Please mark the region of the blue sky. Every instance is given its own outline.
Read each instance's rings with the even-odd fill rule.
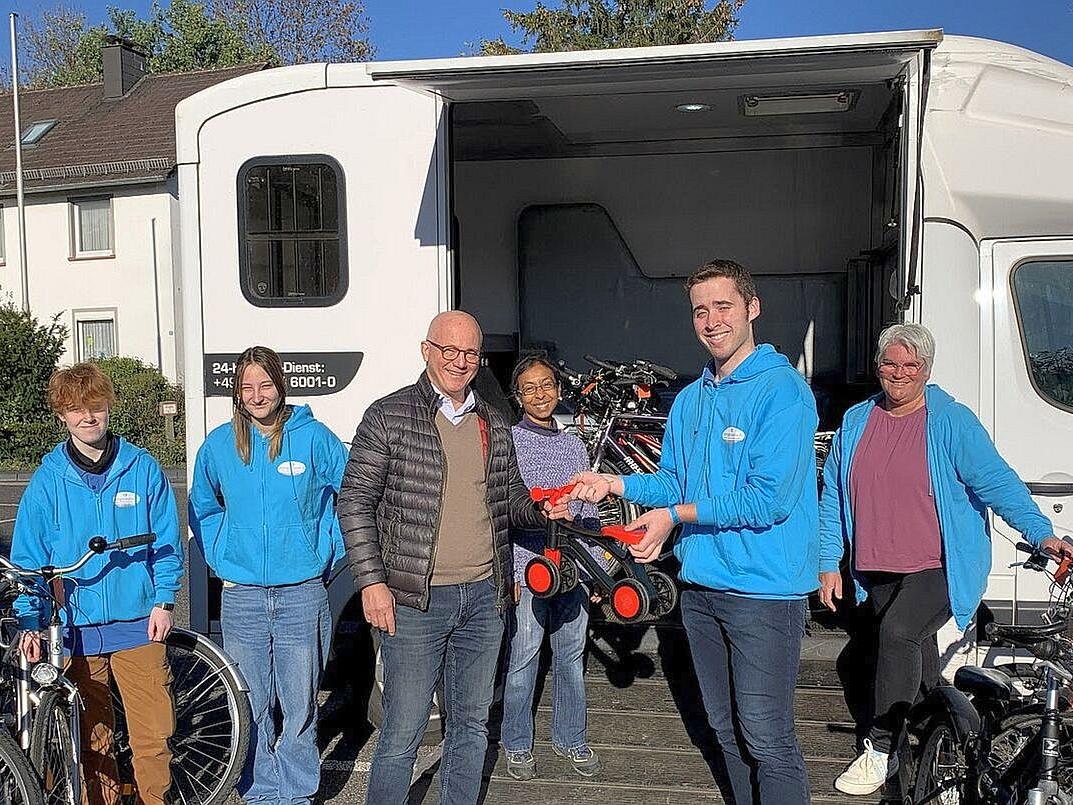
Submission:
[[[1024,0],[1020,4],[1009,0],[747,0],[736,37],[742,39],[900,29],[942,27],[949,33],[967,34],[1012,42],[1073,65],[1073,0]],[[536,0],[364,0],[372,23],[371,34],[380,60],[462,55],[469,43],[501,35],[512,41],[499,10],[504,6],[527,11]],[[83,8],[92,22],[102,19],[109,4],[145,11],[151,0],[65,0],[70,5]],[[5,23],[9,11],[17,11],[31,17],[45,0],[0,0]],[[0,56],[6,64],[10,58],[6,24],[0,43]]]

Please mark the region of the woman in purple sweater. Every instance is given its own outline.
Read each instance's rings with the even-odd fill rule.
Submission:
[[[522,581],[526,564],[544,549],[544,531],[513,531],[516,609],[508,634],[510,642],[509,664],[506,678],[501,740],[506,756],[508,773],[517,780],[529,780],[536,776],[536,763],[532,752],[534,736],[533,701],[540,650],[545,633],[549,634],[552,651],[553,695],[551,735],[554,753],[568,760],[578,773],[589,778],[598,772],[599,756],[586,744],[586,702],[583,671],[583,656],[587,634],[589,593],[582,582],[571,591],[548,599],[535,598]],[[512,391],[522,408],[523,417],[512,430],[520,470],[527,487],[555,488],[567,484],[576,473],[590,468],[586,450],[576,435],[560,430],[552,415],[559,401],[559,385],[553,366],[543,357],[533,356],[522,359],[512,372]],[[590,504],[573,512],[575,517],[583,517],[587,528],[599,527],[594,506]]]

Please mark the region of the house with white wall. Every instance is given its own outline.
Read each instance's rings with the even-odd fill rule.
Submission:
[[[20,276],[13,110],[10,93],[0,96],[0,285],[0,302],[21,306],[26,292],[31,312],[42,322],[56,316],[69,329],[63,363],[118,355],[133,356],[159,368],[172,381],[182,380],[181,288],[179,282],[179,224],[175,156],[174,110],[179,101],[214,84],[264,68],[263,64],[184,73],[145,75],[145,58],[130,43],[115,38],[102,49],[104,81],[96,84],[20,92],[27,259],[25,290]]]

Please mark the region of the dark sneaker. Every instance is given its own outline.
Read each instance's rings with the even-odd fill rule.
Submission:
[[[508,775],[517,780],[522,781],[527,781],[533,779],[536,775],[536,770],[535,759],[531,751],[527,750],[514,751],[504,750],[506,761],[506,768]]]
[[[568,749],[564,749],[553,745],[553,750],[556,755],[568,759],[576,772],[585,777],[591,777],[596,775],[600,768],[600,761],[598,756],[587,744]]]

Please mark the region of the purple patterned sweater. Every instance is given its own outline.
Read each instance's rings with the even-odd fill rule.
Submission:
[[[512,432],[520,472],[527,487],[557,488],[567,484],[576,473],[590,469],[589,460],[585,449],[578,436],[559,429],[553,430],[541,427],[524,419],[513,427]],[[524,570],[528,562],[543,551],[545,536],[544,531],[512,530],[511,537],[514,547],[514,576],[516,581],[523,581]],[[575,520],[585,520],[578,524],[591,529],[598,528],[596,506],[575,501],[571,505]],[[590,553],[603,564],[603,550],[590,547]]]

